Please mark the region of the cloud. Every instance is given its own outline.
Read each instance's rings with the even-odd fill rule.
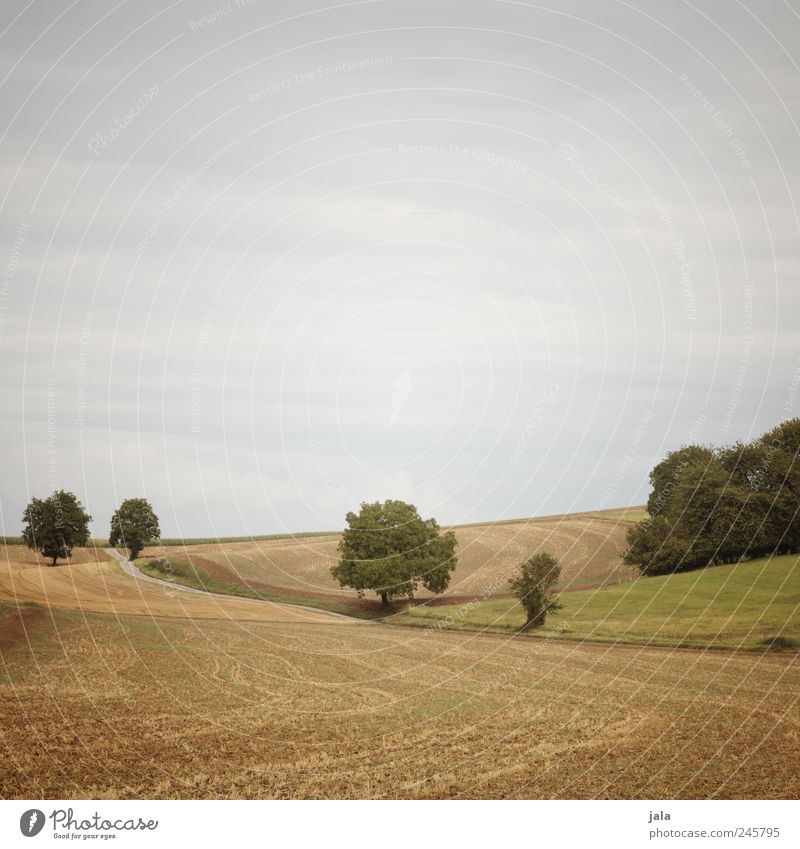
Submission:
[[[704,13],[652,4],[637,9],[578,1],[556,11],[515,4],[367,4],[338,11],[307,4],[278,21],[268,4],[254,4],[193,28],[213,10],[193,2],[174,7],[81,5],[59,17],[41,6],[26,8],[4,37],[0,73],[9,122],[0,145],[4,242],[0,283],[1,418],[9,460],[0,491],[5,531],[13,534],[26,499],[54,485],[47,427],[55,428],[58,484],[82,493],[102,531],[118,499],[144,493],[156,504],[166,534],[236,533],[337,526],[361,498],[406,497],[447,522],[592,508],[600,503],[645,410],[655,413],[615,495],[619,504],[642,499],[651,463],[687,439],[699,414],[707,415],[703,439],[747,437],[781,418],[796,369],[798,140],[796,71],[789,48],[799,24],[786,8],[746,9],[713,2]],[[546,406],[517,463],[510,460],[546,382],[559,385],[558,403]]]

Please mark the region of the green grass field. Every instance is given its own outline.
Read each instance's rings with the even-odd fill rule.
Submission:
[[[177,546],[202,545],[247,542],[301,539],[330,536],[337,532],[331,531],[309,531],[311,532],[284,533],[244,536],[214,537],[195,537],[177,538],[163,537],[158,540],[158,545],[170,547]]]
[[[559,598],[565,607],[556,615],[549,617],[545,627],[532,633],[533,637],[703,648],[800,648],[800,556],[788,555],[667,576],[642,578],[610,588],[563,593]],[[494,600],[461,605],[419,606],[409,608],[400,621],[410,624],[440,628],[497,630],[507,632],[517,629],[524,623],[524,615],[519,604],[511,600]]]
[[[648,514],[645,508],[633,508],[621,512],[611,513],[598,513],[593,516],[598,519],[613,521],[636,522],[640,522],[647,518]]]

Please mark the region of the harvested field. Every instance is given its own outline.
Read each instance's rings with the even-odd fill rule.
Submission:
[[[3,549],[10,559],[0,561],[0,599],[85,611],[167,617],[269,621],[317,621],[332,618],[324,614],[285,605],[241,599],[224,599],[200,594],[176,591],[168,587],[136,580],[123,574],[118,564],[109,562],[109,555],[96,549],[76,549],[69,565],[53,567],[39,563],[29,550],[21,547],[9,546]]]
[[[494,596],[506,594],[508,577],[525,557],[542,549],[552,551],[562,562],[562,589],[594,588],[631,579],[637,572],[622,563],[621,556],[625,549],[625,534],[631,522],[623,518],[625,509],[594,514],[577,514],[455,527],[458,543],[459,564],[447,592],[440,597],[440,602],[490,593]],[[210,580],[279,596],[283,594],[302,599],[352,600],[355,595],[350,589],[342,589],[331,577],[329,568],[337,562],[338,535],[310,537],[144,549],[141,562],[147,564],[164,557],[189,564]],[[420,598],[430,595],[421,589]]]
[[[34,566],[50,567],[50,560],[21,544],[10,545],[2,544],[0,548],[0,563],[6,562],[25,567]],[[65,566],[89,563],[107,562],[109,558],[108,554],[101,548],[95,547],[87,547],[85,548],[75,548],[69,560],[58,559],[57,568]]]
[[[800,788],[800,669],[796,654],[710,653],[583,645],[373,625],[199,621],[33,610],[0,603],[0,634],[4,635],[0,684],[4,755],[0,767],[0,793],[6,798],[422,797],[629,798],[797,798]]]

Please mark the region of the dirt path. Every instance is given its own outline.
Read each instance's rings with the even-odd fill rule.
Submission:
[[[103,550],[116,560],[127,575],[138,581],[142,581],[154,584],[162,588],[167,587],[174,590],[196,594],[201,596],[222,599],[226,601],[239,601],[244,600],[258,604],[259,603],[275,606],[276,602],[207,591],[187,586],[165,579],[160,579],[149,576],[140,571],[133,562],[113,548],[107,548]],[[368,623],[369,620],[360,619],[332,611],[305,605],[286,604],[286,606],[315,613],[343,619],[358,624]]]
[[[6,546],[7,559],[0,560],[0,600],[18,604],[34,603],[45,607],[77,610],[88,612],[179,618],[191,620],[206,619],[287,623],[347,624],[354,621],[322,610],[314,610],[263,600],[205,593],[143,576],[114,552],[92,549],[90,557],[85,550],[76,550],[74,561],[53,567],[30,557],[28,551]]]

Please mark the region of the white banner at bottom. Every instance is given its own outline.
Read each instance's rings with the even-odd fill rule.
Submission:
[[[444,845],[467,849],[512,845],[520,847],[613,847],[617,849],[648,847],[774,847],[780,849],[800,846],[800,803],[790,801],[277,801],[0,801],[0,847],[87,843],[150,849],[161,847],[221,845],[228,847],[337,846],[405,849],[417,843],[425,847]]]

